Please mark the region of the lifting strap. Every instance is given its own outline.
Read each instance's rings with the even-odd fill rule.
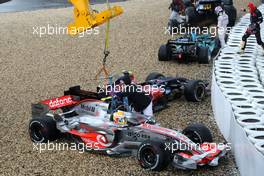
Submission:
[[[108,19],[107,22],[106,30],[105,35],[105,39],[104,52],[104,56],[101,69],[100,69],[96,75],[96,80],[98,80],[99,76],[103,73],[106,79],[107,78],[109,77],[109,73],[106,67],[106,65],[107,57],[108,57],[110,53],[109,48],[109,41],[110,25],[110,19]],[[110,5],[109,0],[106,0],[108,10],[109,8],[110,10]]]

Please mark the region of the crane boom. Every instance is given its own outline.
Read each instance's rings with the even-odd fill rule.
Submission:
[[[99,13],[95,12],[96,11],[91,10],[89,0],[70,0],[74,7],[74,22],[68,25],[68,31],[70,35],[75,35],[85,31],[86,30],[93,28],[102,24],[113,18],[122,14],[123,12],[123,8],[119,6],[114,6],[107,9]]]

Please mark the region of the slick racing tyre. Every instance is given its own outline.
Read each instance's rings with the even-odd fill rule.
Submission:
[[[167,45],[161,45],[158,52],[158,57],[159,61],[169,61],[170,59],[168,53]]]
[[[185,128],[182,133],[185,135],[195,143],[197,144],[201,144],[205,142],[209,142],[209,143],[213,142],[213,138],[211,132],[207,127],[202,124],[198,123],[194,124],[192,124]]]
[[[32,141],[36,143],[46,143],[46,142],[55,140],[58,138],[59,132],[56,127],[56,122],[52,119],[54,118],[50,117],[46,116],[47,117],[38,117],[30,120],[29,127],[29,134]]]
[[[209,47],[199,47],[198,50],[198,62],[201,64],[208,64],[210,62],[211,58],[211,53],[209,49]]]
[[[140,145],[137,154],[137,158],[142,168],[147,169],[145,170],[160,171],[166,168],[171,161],[170,156],[169,149],[167,152],[165,149],[165,145],[161,142],[157,141],[153,141],[147,140]]]
[[[184,90],[184,94],[187,101],[196,102],[201,102],[204,98],[206,94],[206,86],[204,82],[199,80],[189,80],[185,85]]]
[[[155,72],[150,73],[148,76],[147,76],[145,80],[146,82],[157,79],[164,79],[165,77],[163,74]]]

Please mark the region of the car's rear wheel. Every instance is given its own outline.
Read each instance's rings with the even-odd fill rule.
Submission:
[[[153,72],[151,73],[147,76],[145,80],[146,80],[146,82],[153,80],[159,79],[163,79],[166,77],[162,74],[157,72]]]
[[[182,133],[185,135],[195,143],[197,144],[201,144],[205,142],[213,142],[213,139],[211,131],[204,125],[199,123],[194,123],[196,124],[192,124],[185,128]]]
[[[59,135],[59,132],[56,127],[56,123],[53,119],[52,117],[47,117],[49,116],[45,117],[39,118],[41,117],[35,118],[30,120],[29,127],[29,134],[32,141],[36,143],[45,143],[49,141],[52,141],[57,139]]]
[[[201,64],[208,64],[210,62],[211,58],[211,53],[209,49],[209,47],[199,47],[198,50],[198,62]]]
[[[160,171],[166,168],[170,162],[170,156],[169,151],[165,151],[165,146],[162,142],[154,141],[147,140],[140,145],[137,154],[137,158],[142,168],[147,169],[145,170]]]
[[[158,52],[158,57],[159,61],[166,61],[170,60],[168,53],[167,45],[161,45]]]
[[[204,98],[206,94],[206,86],[204,82],[199,80],[189,80],[185,85],[184,90],[184,94],[187,101],[196,102],[201,102]]]

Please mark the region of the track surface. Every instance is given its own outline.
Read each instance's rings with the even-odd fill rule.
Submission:
[[[101,62],[104,36],[104,27],[100,27],[100,35],[87,35],[81,38],[64,35],[48,35],[40,37],[33,34],[33,27],[52,25],[66,26],[71,20],[72,14],[72,8],[25,12],[0,14],[0,37],[0,93],[0,112],[1,116],[0,131],[0,175],[132,175],[237,175],[237,171],[231,154],[221,161],[219,167],[211,168],[201,168],[197,171],[181,171],[170,168],[160,173],[146,172],[139,166],[134,158],[114,158],[88,153],[79,153],[75,151],[47,151],[41,154],[33,150],[33,146],[28,136],[27,130],[30,117],[30,109],[31,103],[44,99],[61,95],[64,89],[74,85],[80,84],[85,88],[94,90],[98,83],[88,80],[93,78]],[[164,1],[148,0],[134,0],[129,2],[117,3],[125,7],[125,13],[121,16],[114,19],[111,24],[111,35],[110,46],[111,54],[108,60],[108,66],[112,72],[119,72],[125,69],[131,70],[137,75],[139,80],[143,80],[151,71],[157,71],[172,76],[177,75],[189,78],[206,80],[211,81],[211,66],[194,64],[184,65],[173,62],[158,62],[157,53],[159,46],[170,37],[163,34],[169,14],[168,8],[169,0]],[[217,142],[222,142],[223,140],[212,116],[210,97],[200,104],[194,103],[188,103],[183,99],[172,103],[170,108],[157,114],[157,120],[165,127],[176,129],[183,128],[193,122],[202,122],[211,128]],[[105,5],[96,5],[97,9],[105,8]]]

